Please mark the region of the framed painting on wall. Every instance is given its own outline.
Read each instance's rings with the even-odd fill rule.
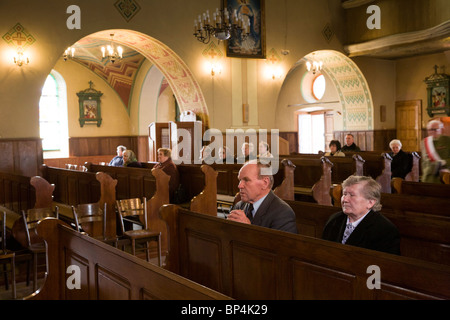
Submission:
[[[102,121],[101,114],[101,104],[100,97],[104,94],[92,88],[93,82],[89,81],[90,87],[91,88],[78,92],[77,95],[79,98],[79,117],[80,126],[83,127],[87,123],[92,123],[97,125],[97,127],[100,127]]]
[[[424,80],[427,85],[427,91],[428,101],[427,112],[430,118],[441,115],[446,116],[450,116],[450,104],[449,100],[450,88],[450,76],[446,74],[442,73],[438,73],[437,68],[439,67],[435,66],[435,73]]]
[[[228,57],[249,58],[266,59],[265,27],[265,0],[225,0],[225,6],[229,12],[233,12],[236,10],[237,14],[240,14],[249,25],[249,34],[245,39],[241,39],[240,34],[232,34],[226,45]]]

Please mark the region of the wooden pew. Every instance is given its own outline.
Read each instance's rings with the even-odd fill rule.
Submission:
[[[413,163],[411,171],[406,175],[405,180],[408,181],[419,182],[420,180],[420,172],[421,174],[420,165],[420,158],[421,158],[418,152],[411,152],[412,157],[413,159]]]
[[[217,178],[218,174],[211,166],[207,165],[202,165],[201,169],[204,174],[205,187],[200,193],[192,198],[190,205],[190,210],[195,212],[207,214],[213,216],[217,216]]]
[[[117,155],[99,155],[97,156],[74,156],[62,158],[56,158],[44,159],[44,164],[50,167],[67,168],[68,164],[78,167],[73,170],[78,170],[84,166],[86,162],[96,164],[104,163],[107,164]]]
[[[151,168],[138,168],[116,167],[97,165],[90,163],[86,163],[85,165],[89,173],[104,172],[108,174],[113,178],[117,180],[116,195],[117,199],[141,198],[145,196],[148,200],[152,197],[156,190],[156,181],[151,171]]]
[[[31,178],[30,177],[17,174],[0,171],[0,205],[14,212],[21,212],[21,210],[25,210],[29,209],[33,207],[36,201],[35,197],[36,193],[35,189],[30,183]]]
[[[274,193],[279,197],[284,200],[295,200],[294,187],[294,178],[295,174],[294,174],[296,166],[288,159],[283,159],[281,162],[283,166],[283,170],[284,176],[283,180],[280,185],[276,186],[274,189]]]
[[[387,209],[381,211],[383,215],[393,222],[398,228],[401,238],[401,255],[407,257],[416,258],[422,260],[441,264],[450,265],[450,232],[450,218],[429,215],[413,212],[406,212],[402,214],[398,214]],[[298,201],[286,201],[296,213],[297,227],[300,234],[317,238],[321,238],[323,229],[330,216],[342,209],[339,208]]]
[[[402,194],[416,195],[421,196],[434,197],[445,198],[450,199],[450,185],[441,184],[433,183],[417,182],[404,180],[400,178],[392,178],[392,185],[393,193]]]
[[[448,209],[450,205],[450,199],[437,197],[402,194],[381,193],[381,203],[384,211],[388,209],[395,213],[402,214],[405,212],[415,212],[439,216],[445,216],[449,217],[450,213]],[[334,206],[341,207],[342,185],[334,185],[331,191],[332,197],[333,195]]]
[[[329,196],[329,192],[331,185],[331,168],[333,165],[326,157],[322,157],[319,159],[298,157],[289,159],[296,167],[294,174],[294,191],[296,195],[296,199],[309,201],[327,205],[331,205],[331,199]]]
[[[388,153],[384,153],[381,155],[364,155],[363,158],[365,160],[364,167],[364,171],[363,175],[370,176],[374,179],[380,184],[382,188],[382,192],[387,193],[391,193],[391,165],[392,159]]]
[[[450,267],[418,260],[340,244],[313,238],[235,222],[195,213],[173,205],[169,205],[161,207],[161,216],[168,224],[171,245],[166,269],[237,299],[369,299],[450,299]],[[370,289],[371,266],[377,266],[381,272],[380,289]]]
[[[182,300],[229,300],[229,297],[165,270],[159,267],[73,230],[57,219],[45,219],[38,223],[38,234],[47,242],[48,258],[48,266],[45,282],[42,288],[27,298],[37,300],[145,300],[149,299]],[[79,268],[80,274],[80,289],[71,289],[66,285],[70,280],[69,266],[75,266]]]

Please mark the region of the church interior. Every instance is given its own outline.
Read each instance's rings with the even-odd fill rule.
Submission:
[[[133,0],[91,1],[86,0],[58,1],[0,0],[0,142],[3,152],[0,162],[0,211],[6,211],[5,233],[14,233],[14,224],[38,199],[39,187],[30,185],[30,178],[42,176],[53,186],[51,200],[61,202],[60,215],[71,215],[69,206],[89,202],[108,202],[110,182],[89,171],[110,161],[119,145],[127,146],[144,166],[156,162],[158,147],[173,147],[173,128],[183,128],[186,122],[199,123],[202,134],[210,128],[225,138],[227,131],[271,132],[274,153],[292,158],[296,172],[315,172],[301,155],[313,156],[328,151],[331,139],[345,145],[345,136],[350,133],[368,159],[391,151],[389,141],[401,139],[404,151],[421,155],[421,142],[427,135],[427,122],[438,118],[443,124],[443,135],[450,136],[450,7],[447,0],[201,0],[187,2],[180,0],[153,1]],[[359,287],[367,273],[346,274],[351,268],[343,262],[351,252],[336,245],[330,247],[340,259],[335,268],[326,263],[325,250],[329,244],[282,235],[290,248],[302,248],[312,255],[292,258],[284,249],[271,252],[268,245],[248,245],[235,224],[231,223],[221,227],[208,218],[169,208],[165,208],[161,250],[152,244],[152,263],[146,266],[117,253],[123,264],[146,275],[146,288],[133,292],[139,279],[127,279],[128,291],[118,282],[122,279],[107,266],[95,267],[92,261],[103,256],[108,259],[104,243],[98,245],[77,235],[63,248],[54,241],[70,237],[51,223],[41,228],[47,242],[47,255],[56,254],[58,263],[48,262],[54,269],[39,274],[41,284],[47,282],[40,294],[32,293],[32,299],[197,299],[356,299],[449,299],[450,262],[448,256],[450,222],[448,213],[430,213],[422,209],[410,219],[418,223],[429,213],[439,217],[430,223],[434,231],[432,240],[411,256],[431,253],[432,242],[442,249],[425,263],[378,254],[371,263],[406,272],[411,270],[430,275],[434,289],[416,279],[409,282],[401,272],[388,274],[383,290],[362,293]],[[169,201],[158,203],[152,195],[159,186],[158,177],[115,172],[104,169],[118,182],[113,201],[136,195],[148,197],[148,212],[157,211]],[[203,175],[221,178],[239,171],[236,166],[211,173],[204,168],[186,166],[179,169],[187,184],[193,183],[187,191],[193,199],[204,186]],[[69,290],[56,277],[65,277],[63,267],[77,262],[82,263],[81,274],[88,273],[98,287]],[[327,279],[340,278],[338,288],[349,286],[355,290],[351,296],[328,295],[301,281],[302,277],[313,278],[323,286]],[[247,259],[251,250],[261,252],[260,256],[250,258],[249,264],[259,262],[261,270],[248,277],[247,281],[270,278],[267,290],[253,284],[246,289],[247,280],[241,273],[248,269],[239,259]],[[400,200],[385,198],[393,203],[387,215],[406,229],[407,225],[394,211],[411,212],[412,208],[400,208]],[[238,186],[229,186],[226,197],[218,197],[222,186],[217,182],[216,202],[212,210],[228,205]],[[258,241],[284,246],[273,234],[245,228]],[[227,36],[225,31],[206,28],[229,16],[235,29]],[[302,210],[326,211],[336,205],[328,188],[321,197],[329,208],[314,208],[302,203]],[[449,205],[449,189],[434,191],[443,196],[431,202],[433,207]],[[163,250],[166,269],[184,277],[180,279],[168,275],[156,258]],[[305,189],[323,206],[311,185],[298,185],[295,192],[302,193]],[[11,289],[2,279],[0,293],[1,299],[10,299]],[[364,267],[365,250],[356,251],[355,265]],[[175,226],[184,232],[179,239],[163,233]],[[417,231],[408,229],[410,243],[405,245],[411,253]],[[206,243],[213,235],[208,230],[223,234],[223,239]],[[174,295],[153,288],[166,285],[178,293]],[[301,231],[321,237],[305,223]],[[17,282],[23,282],[24,268],[18,267]],[[331,168],[331,180],[340,167],[338,160]],[[280,163],[285,179],[292,172]],[[394,193],[389,175],[386,193]],[[237,237],[235,241],[220,230],[228,230]],[[69,170],[68,164],[75,164],[84,170]],[[327,164],[323,161],[316,167],[322,172]],[[82,246],[92,247],[92,252],[83,252]],[[289,275],[289,280],[281,279],[280,272]],[[192,182],[200,176],[201,187]],[[93,255],[92,259],[83,257],[80,252]],[[91,173],[84,181],[81,174]],[[217,271],[212,265],[223,265]],[[65,191],[58,184],[67,184]]]

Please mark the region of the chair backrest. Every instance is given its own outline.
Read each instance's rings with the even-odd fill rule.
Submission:
[[[1,212],[0,231],[0,240],[1,242],[0,251],[1,249],[0,254],[5,254],[6,252],[6,212],[4,211]]]
[[[96,236],[97,230],[94,226],[95,222],[100,222],[102,227],[101,232],[103,237],[105,237],[106,229],[106,220],[107,204],[105,201],[103,208],[98,202],[96,203],[79,204],[76,208],[73,205],[72,208],[73,215],[75,220],[76,228],[79,232],[82,229],[88,234],[92,236]]]
[[[124,232],[123,217],[134,216],[143,216],[144,220],[144,228],[148,230],[147,217],[147,201],[145,196],[142,200],[138,198],[116,200],[116,205],[119,215],[120,213],[122,230]]]
[[[29,247],[33,243],[38,241],[32,236],[30,236],[30,230],[34,233],[38,222],[46,218],[54,218],[59,219],[59,208],[60,207],[56,206],[54,211],[52,208],[38,208],[28,209],[26,213],[23,209],[22,211],[22,215],[25,227],[27,240]]]

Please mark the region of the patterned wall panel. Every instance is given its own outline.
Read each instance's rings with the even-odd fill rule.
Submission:
[[[344,55],[336,51],[323,50],[314,52],[314,59],[323,61],[324,65],[323,71],[328,75],[333,82],[338,93],[343,112],[343,129],[348,131],[355,130],[373,130],[373,103],[370,91],[366,80],[361,72],[354,62]],[[305,56],[305,60],[312,60],[312,54]]]

